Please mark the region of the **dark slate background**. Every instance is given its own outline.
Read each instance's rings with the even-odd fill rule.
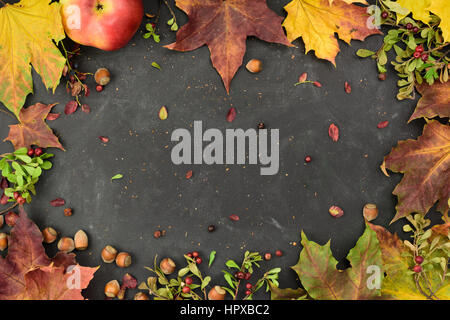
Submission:
[[[396,77],[392,68],[385,82],[378,81],[375,63],[369,59],[360,59],[354,54],[358,48],[378,49],[383,36],[372,36],[363,43],[354,41],[350,47],[341,41],[336,69],[331,63],[318,59],[311,53],[305,55],[302,40],[295,41],[296,49],[248,38],[244,63],[253,58],[261,59],[264,65],[261,74],[251,74],[241,67],[232,81],[230,96],[226,93],[220,77],[212,66],[207,46],[186,54],[161,47],[174,41],[176,35],[164,24],[170,17],[167,7],[161,9],[161,44],[142,39],[143,27],[128,46],[116,52],[105,52],[92,48],[83,48],[83,55],[77,59],[79,70],[93,72],[100,67],[107,67],[112,72],[112,80],[102,93],[93,92],[82,100],[91,106],[92,112],[88,115],[80,111],[48,123],[60,137],[67,152],[54,150],[53,168],[43,176],[37,187],[38,194],[26,210],[39,227],[52,226],[63,235],[72,236],[81,228],[89,234],[90,244],[88,251],[76,253],[81,265],[101,266],[86,292],[88,299],[103,299],[104,284],[129,272],[142,281],[150,274],[143,266],[151,266],[155,255],[172,257],[180,266],[183,262],[182,254],[197,249],[204,259],[201,270],[213,276],[212,284],[225,284],[221,272],[227,259],[240,260],[245,250],[264,252],[284,251],[284,256],[262,263],[262,270],[281,265],[281,287],[297,287],[296,274],[288,267],[296,264],[301,247],[291,244],[300,240],[300,231],[304,230],[310,239],[324,245],[330,238],[333,255],[342,261],[364,230],[362,208],[366,202],[375,202],[381,211],[375,223],[387,226],[394,215],[396,200],[391,193],[401,176],[385,177],[379,169],[382,159],[399,140],[418,137],[422,129],[423,122],[406,123],[417,101],[396,101]],[[280,128],[280,172],[274,176],[259,176],[259,166],[221,165],[172,165],[170,158],[171,147],[170,134],[175,128],[190,128],[195,120],[203,120],[203,128],[255,128],[261,120],[270,128]],[[60,102],[53,112],[62,112],[70,98],[61,84],[54,95],[46,90],[39,77],[34,75],[35,94],[28,97],[26,104]],[[132,254],[134,264],[126,270],[101,262],[100,251],[107,243]],[[64,217],[62,208],[52,208],[49,201],[61,196],[74,211],[73,217]],[[293,86],[302,72],[323,84],[322,89],[311,85]],[[7,137],[9,125],[16,121],[0,113],[0,137]],[[341,130],[340,140],[335,144],[328,136],[328,125],[335,122]],[[334,219],[327,213],[330,205],[339,205],[346,213],[341,219]],[[288,1],[269,0],[267,5],[280,15],[286,16],[282,8]],[[231,106],[239,111],[233,124],[225,121],[226,113]],[[158,109],[165,104],[169,111],[168,121],[158,120]],[[145,1],[146,12],[157,13],[158,1]],[[217,258],[209,271],[206,262],[211,250],[217,250]],[[153,231],[166,229],[166,237],[154,240]],[[184,13],[176,9],[179,25],[188,21]],[[0,144],[0,152],[11,152],[10,142]],[[353,86],[350,96],[343,91],[345,80]],[[106,146],[101,143],[97,136],[108,136],[111,140]],[[377,123],[389,120],[388,128],[377,130]],[[122,172],[124,179],[111,182],[110,177]],[[388,228],[401,233],[401,221]],[[240,215],[240,221],[233,222],[228,219],[230,214]],[[218,228],[214,233],[208,233],[207,228],[212,223]],[[47,247],[50,255],[57,251],[55,243]],[[314,160],[305,166],[303,158],[308,154]],[[193,179],[186,180],[185,173],[193,169]],[[161,71],[150,66],[154,60],[161,65]],[[261,292],[256,298],[269,298]],[[87,82],[94,89],[93,78]]]

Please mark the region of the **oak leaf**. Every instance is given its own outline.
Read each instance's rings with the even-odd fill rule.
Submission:
[[[5,5],[0,10],[0,101],[18,117],[27,95],[33,92],[33,86],[31,70],[31,64],[41,78],[47,89],[56,88],[59,82],[65,63],[65,59],[53,41],[57,43],[65,38],[59,3],[39,0],[23,0],[18,3]]]
[[[419,100],[414,112],[412,116],[410,117],[409,122],[415,119],[423,117],[428,118],[433,118],[437,116],[442,117],[440,118],[450,117],[450,82],[441,83],[436,81],[433,85],[429,85],[425,83],[416,88],[422,96]]]
[[[32,144],[43,148],[54,147],[64,150],[64,149],[58,139],[44,121],[55,104],[50,105],[46,105],[39,103],[36,104],[21,110],[19,116],[20,124],[10,125],[10,131],[8,136],[5,140],[10,140],[16,150],[23,147],[30,148]]]
[[[90,268],[77,265],[74,254],[58,253],[54,258],[50,259],[46,254],[42,244],[43,237],[39,229],[27,216],[26,212],[20,207],[20,214],[15,226],[12,228],[9,240],[8,254],[6,258],[0,257],[0,300],[31,299],[84,299],[81,295],[81,290],[87,287],[95,272],[99,268]],[[70,277],[77,272],[79,276],[74,280],[79,280],[78,286],[72,287],[68,285],[72,283]]]
[[[371,273],[368,273],[368,266],[376,266],[380,268],[380,277],[382,277],[382,262],[381,253],[378,240],[375,232],[366,225],[366,229],[355,245],[350,251],[347,257],[352,267],[342,270],[337,270],[336,266],[338,262],[333,256],[330,247],[330,240],[326,244],[322,246],[307,239],[305,234],[302,231],[302,241],[303,249],[300,254],[299,261],[292,269],[296,271],[304,288],[313,299],[326,300],[340,300],[373,299],[380,296],[380,290],[375,288],[369,288],[368,281]]]
[[[166,46],[169,49],[181,51],[192,51],[206,44],[210,48],[212,64],[221,76],[228,94],[231,81],[238,69],[242,64],[246,48],[246,36],[254,36],[262,40],[291,46],[284,33],[281,24],[282,18],[267,7],[266,0],[176,0],[176,5],[188,15],[190,21],[178,31],[176,37],[176,42]]]
[[[441,124],[437,121],[433,120],[424,126],[423,134],[416,140],[410,140],[400,141],[396,147],[391,150],[390,154],[385,157],[381,168],[385,173],[387,168],[393,172],[404,173],[402,180],[396,187],[392,193],[398,197],[398,203],[396,207],[397,212],[392,221],[393,222],[414,212],[420,213],[425,215],[434,204],[439,201],[437,209],[445,216],[448,212],[449,206],[448,201],[450,194],[450,126]]]
[[[339,38],[349,44],[352,39],[360,40],[364,40],[367,36],[381,33],[377,28],[368,28],[367,23],[369,17],[366,8],[347,3],[351,1],[335,0],[331,3],[327,0],[293,0],[284,7],[288,14],[282,25],[286,29],[288,40],[291,42],[302,36],[306,53],[313,49],[317,58],[329,60],[335,65],[335,58],[339,51],[339,46],[334,34],[337,33]]]

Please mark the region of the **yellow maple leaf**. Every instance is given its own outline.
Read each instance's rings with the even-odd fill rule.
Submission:
[[[429,10],[436,15],[441,19],[439,26],[441,28],[443,35],[444,41],[448,42],[449,40],[450,42],[450,5],[448,0],[432,0],[430,6],[429,5]]]
[[[288,40],[291,42],[301,36],[305,45],[306,53],[313,49],[318,58],[325,59],[335,64],[335,58],[339,51],[339,45],[333,33],[337,33],[340,39],[348,43],[353,39],[364,40],[367,36],[381,33],[378,29],[372,27],[368,22],[369,16],[366,11],[366,8],[347,3],[350,1],[338,0],[333,0],[331,4],[329,0],[293,0],[284,7],[288,14],[282,25],[287,33]]]
[[[59,42],[65,37],[60,11],[60,4],[42,0],[23,0],[18,3],[5,5],[0,10],[0,101],[18,117],[27,95],[33,92],[33,84],[31,72],[31,64],[41,77],[47,89],[56,88],[59,83],[65,60],[52,40]]]
[[[397,3],[402,7],[409,10],[408,14],[397,13],[397,23],[405,17],[411,12],[414,19],[419,20],[420,20],[425,23],[428,24],[428,23],[430,19],[430,14],[429,7],[431,3],[431,0],[412,1],[410,0],[398,0]]]

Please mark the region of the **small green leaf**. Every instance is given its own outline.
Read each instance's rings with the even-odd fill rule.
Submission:
[[[211,277],[209,276],[208,276],[204,278],[201,285],[201,290],[203,290],[210,282],[211,281]]]
[[[25,155],[16,155],[16,158],[26,163],[30,163],[32,160],[29,156]]]
[[[235,289],[235,286],[233,282],[231,274],[230,274],[226,272],[224,272],[224,277],[227,282],[232,289]]]
[[[151,32],[155,31],[154,30],[154,29],[151,23],[147,23],[146,25],[146,29]]]
[[[113,180],[122,179],[123,177],[123,175],[121,174],[117,174],[115,175],[111,178],[111,182]]]
[[[147,33],[143,34],[143,38],[146,39],[151,38],[149,37],[153,34],[149,32],[150,33]]]
[[[180,277],[184,277],[190,270],[189,267],[185,267],[185,268],[180,269],[178,273],[179,278]]]
[[[226,262],[226,266],[230,268],[234,268],[239,269],[241,268],[232,260],[229,260]]]
[[[174,22],[174,18],[172,18],[168,20],[167,23],[168,25],[172,25]]]
[[[159,64],[155,62],[152,62],[151,66],[160,70],[161,70],[161,68]]]
[[[375,54],[375,52],[365,49],[359,49],[356,53],[358,56],[364,58],[369,57]]]
[[[26,155],[28,151],[29,150],[25,147],[18,149],[15,151],[14,150],[14,155]]]
[[[156,43],[159,43],[160,41],[160,36],[154,33],[153,34],[153,38]]]
[[[44,161],[40,167],[45,170],[48,170],[52,168],[52,163],[49,161]]]
[[[208,266],[210,267],[215,259],[216,253],[216,251],[212,250],[214,251],[211,251],[209,258],[209,262]]]
[[[178,30],[178,26],[176,22],[174,23],[173,24],[170,29],[173,31],[177,31]]]

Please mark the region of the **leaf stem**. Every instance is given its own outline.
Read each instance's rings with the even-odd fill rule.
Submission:
[[[0,212],[0,215],[2,215],[8,212],[14,208],[18,205],[18,202],[15,203],[15,204],[8,208]]]
[[[176,17],[174,12],[168,3],[167,0],[163,0],[166,5],[168,8],[171,14],[173,19],[174,19],[174,23],[176,23]]]

